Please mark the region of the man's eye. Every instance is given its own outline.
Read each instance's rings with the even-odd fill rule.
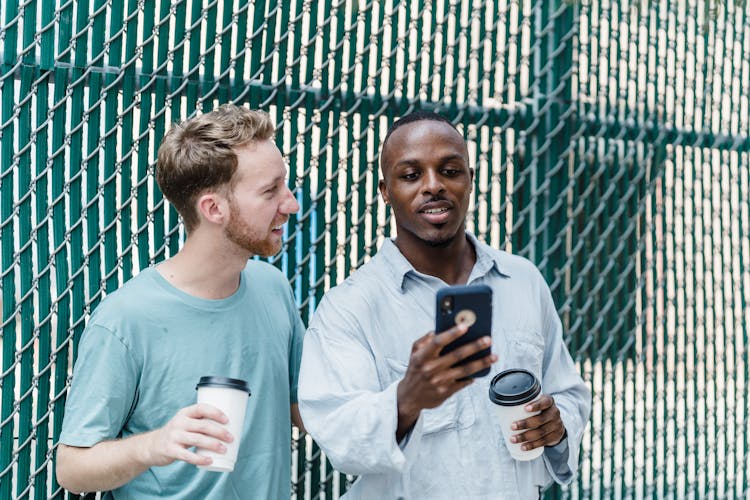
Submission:
[[[459,174],[461,170],[449,168],[451,169],[444,169],[443,173],[447,176],[455,176]]]
[[[401,176],[402,179],[405,180],[410,181],[415,180],[418,178],[418,174],[416,173],[406,173]]]

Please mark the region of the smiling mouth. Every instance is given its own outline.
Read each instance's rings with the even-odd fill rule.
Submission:
[[[446,212],[450,209],[446,208],[436,208],[434,209],[426,209],[421,211],[421,213],[429,214],[433,215],[434,214],[441,214]]]

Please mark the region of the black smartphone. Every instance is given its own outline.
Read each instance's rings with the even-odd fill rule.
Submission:
[[[491,336],[492,328],[492,289],[486,285],[465,285],[461,286],[449,286],[438,290],[436,297],[436,324],[435,333],[439,334],[462,322],[469,326],[467,333],[445,346],[441,352],[442,355],[483,336]],[[469,356],[457,364],[462,365],[489,355],[492,349],[488,348]],[[488,367],[466,378],[473,378],[486,376],[491,369]]]

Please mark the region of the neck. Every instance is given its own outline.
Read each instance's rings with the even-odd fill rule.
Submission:
[[[476,253],[474,247],[468,240],[463,229],[458,232],[454,238],[445,245],[433,246],[422,240],[405,235],[398,235],[394,243],[404,256],[418,272],[439,278],[449,285],[466,284],[476,261]]]
[[[203,234],[200,229],[196,229],[194,234],[189,235],[182,249],[175,255],[157,266],[157,271],[171,284],[177,288],[193,296],[206,299],[220,299],[228,297],[237,291],[240,281],[240,274],[247,264],[250,254],[244,251],[240,251],[236,248],[228,248],[226,240],[222,235]]]

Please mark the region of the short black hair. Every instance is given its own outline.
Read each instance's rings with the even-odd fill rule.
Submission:
[[[450,120],[443,116],[434,112],[420,110],[404,115],[393,123],[389,128],[381,148],[381,156],[390,137],[397,129],[405,125],[416,122],[425,120],[441,122],[445,123],[449,125],[460,134],[460,133],[456,127]]]

